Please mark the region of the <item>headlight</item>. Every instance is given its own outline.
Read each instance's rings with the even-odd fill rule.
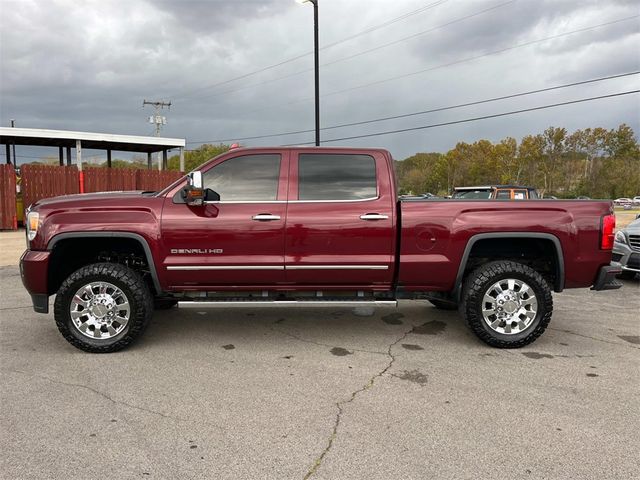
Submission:
[[[616,242],[626,244],[627,242],[626,236],[625,235],[622,231],[618,231],[615,235],[615,240]]]
[[[35,237],[37,233],[39,225],[39,213],[33,211],[28,213],[27,218],[27,237],[29,241],[32,241]]]

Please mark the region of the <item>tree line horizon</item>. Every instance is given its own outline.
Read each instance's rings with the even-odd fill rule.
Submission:
[[[496,143],[482,138],[471,143],[459,142],[447,152],[422,152],[394,162],[399,193],[419,195],[427,192],[441,196],[450,195],[455,187],[479,185],[506,184],[524,185],[536,188],[542,196],[555,196],[559,198],[573,198],[583,195],[595,198],[605,198],[632,197],[640,194],[640,146],[632,128],[624,123],[613,129],[597,128],[579,129],[569,133],[566,128],[552,126],[537,134],[526,135],[518,142],[514,137],[506,137]],[[232,146],[225,144],[205,144],[185,152],[185,170],[190,171],[212,158],[229,150]],[[112,161],[112,168],[146,168],[146,158],[134,157],[131,161],[118,159]],[[179,155],[174,155],[168,158],[168,169],[179,170]],[[82,164],[94,167],[106,167],[106,161],[99,164]],[[52,158],[41,163],[54,163]]]

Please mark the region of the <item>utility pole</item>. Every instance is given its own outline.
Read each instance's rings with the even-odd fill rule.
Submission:
[[[155,136],[159,138],[162,126],[168,124],[165,116],[161,115],[161,112],[166,106],[169,110],[171,106],[171,101],[167,102],[161,101],[147,101],[145,98],[143,101],[143,109],[146,105],[150,105],[155,108],[155,112],[153,116],[149,116],[149,123],[155,124]],[[162,170],[163,166],[163,160],[161,156],[161,152],[159,150],[158,154],[158,158],[159,170]]]

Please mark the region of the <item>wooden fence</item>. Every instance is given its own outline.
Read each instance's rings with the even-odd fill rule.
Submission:
[[[112,191],[137,190],[137,170],[131,169],[88,168],[84,170],[84,193]]]
[[[54,166],[26,164],[21,167],[21,189],[23,197],[23,204],[25,209],[30,205],[43,198],[47,198],[62,195],[79,193],[78,171],[76,166]]]
[[[157,170],[137,170],[136,185],[136,189],[146,191],[155,191],[160,190],[171,184],[176,180],[184,175],[183,173],[173,170],[165,170],[161,171]]]
[[[0,230],[17,229],[16,202],[16,178],[13,166],[9,164],[2,164],[0,167]]]
[[[86,168],[83,172],[84,193],[111,191],[142,190],[161,190],[182,176],[182,172],[174,171],[140,170],[131,169]],[[41,199],[61,195],[80,193],[80,176],[76,166],[52,166],[27,164],[21,167],[22,181],[22,189],[25,208]]]

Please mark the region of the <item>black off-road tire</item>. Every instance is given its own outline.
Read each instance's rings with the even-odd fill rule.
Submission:
[[[64,338],[76,348],[93,353],[108,353],[122,350],[132,343],[143,333],[149,322],[153,312],[153,299],[148,286],[140,275],[131,269],[123,265],[110,263],[95,263],[83,267],[72,274],[63,282],[57,293],[54,305],[54,315],[57,327]],[[75,294],[82,286],[94,281],[106,281],[121,289],[127,297],[130,307],[130,317],[125,329],[117,335],[108,339],[92,339],[80,333],[73,323],[70,313],[71,300]]]
[[[494,261],[481,266],[471,273],[464,282],[462,297],[461,312],[473,333],[484,342],[491,346],[499,348],[518,348],[523,347],[535,341],[546,329],[551,319],[553,308],[552,293],[548,283],[540,274],[528,266],[512,261]],[[538,304],[537,314],[529,326],[522,332],[510,335],[497,332],[487,325],[482,314],[482,305],[484,294],[496,281],[507,278],[512,278],[524,281],[532,288],[536,296]]]
[[[441,310],[447,311],[451,311],[458,310],[458,306],[456,303],[448,302],[443,300],[433,299],[429,299],[428,301],[438,309]]]

